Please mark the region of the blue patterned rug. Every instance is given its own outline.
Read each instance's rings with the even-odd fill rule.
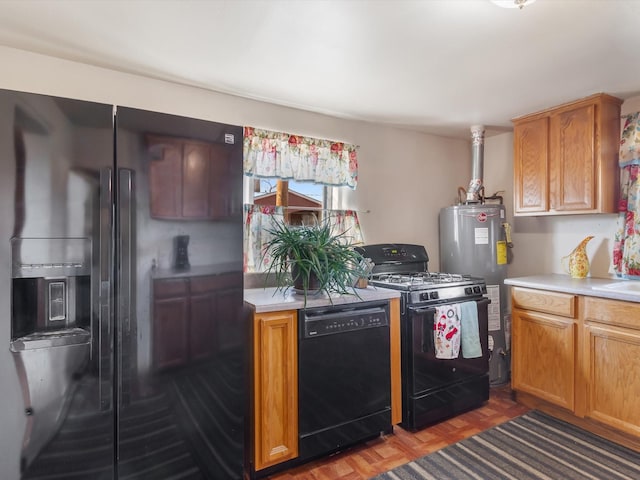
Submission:
[[[530,479],[567,480],[571,479],[622,480],[640,480],[640,453],[621,446],[569,424],[537,411],[533,411],[526,414],[375,477],[375,480],[483,480],[506,479],[523,480]]]

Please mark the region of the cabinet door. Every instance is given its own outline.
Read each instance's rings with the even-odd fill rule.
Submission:
[[[512,354],[513,358],[512,373],[512,385],[515,390],[526,392],[570,410],[574,410],[575,384],[575,359],[576,353],[575,320],[514,308],[512,314]]]
[[[548,172],[548,119],[544,117],[517,123],[514,127],[514,207],[516,213],[535,213],[544,212],[549,209]]]
[[[597,177],[596,173],[595,138],[595,105],[591,103],[554,113],[550,116],[550,208],[557,211],[592,210],[596,208],[595,197]]]
[[[635,436],[640,436],[640,382],[640,331],[613,327],[605,325],[589,324],[584,327],[585,356],[584,360],[587,379],[587,409],[586,416]]]
[[[153,340],[154,344],[154,362],[157,369],[180,366],[186,364],[188,360],[188,313],[189,307],[187,297],[175,297],[173,298],[155,298],[154,303]]]
[[[627,302],[590,297],[585,297],[582,310],[584,318],[583,343],[583,375],[586,379],[586,416],[635,436],[640,436],[640,351],[640,304],[633,302]]]
[[[180,218],[182,214],[182,145],[177,142],[173,143],[167,140],[155,139],[151,149],[152,154],[149,169],[150,209],[152,218]]]
[[[209,145],[189,142],[185,142],[184,147],[184,153],[182,169],[183,192],[182,201],[182,216],[186,218],[204,219],[209,217],[209,189],[210,185],[209,172]]]
[[[218,340],[217,321],[217,300],[215,292],[200,294],[192,294],[190,298],[190,306],[191,312],[189,330],[189,356],[192,361],[202,360],[211,357],[216,351],[216,344]]]
[[[297,338],[297,311],[285,311],[254,315],[254,429],[255,471],[298,457],[298,427]]]

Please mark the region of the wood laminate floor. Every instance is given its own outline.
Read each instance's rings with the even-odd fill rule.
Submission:
[[[394,427],[394,434],[381,437],[332,456],[308,463],[302,466],[269,476],[269,480],[364,480],[420,457],[525,413],[530,409],[516,403],[512,399],[509,385],[491,388],[489,401],[483,406],[414,433],[408,432],[398,426]]]

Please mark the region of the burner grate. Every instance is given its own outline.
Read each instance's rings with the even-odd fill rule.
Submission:
[[[397,274],[399,273],[378,274],[373,276],[372,280],[383,283],[389,284],[413,286],[421,286],[438,285],[468,281],[472,278],[468,275],[434,272],[414,272],[416,273]]]

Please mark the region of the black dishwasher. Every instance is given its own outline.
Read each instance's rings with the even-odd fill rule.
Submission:
[[[299,310],[299,449],[300,459],[307,459],[339,450],[354,443],[377,436],[392,429],[391,422],[389,311],[388,301],[380,302],[361,302],[353,304]]]

